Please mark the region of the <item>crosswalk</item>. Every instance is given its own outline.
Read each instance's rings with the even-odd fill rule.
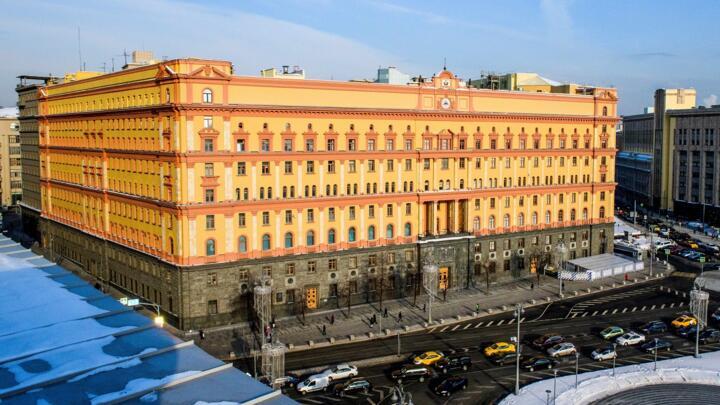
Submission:
[[[578,316],[588,316],[583,314],[588,310],[586,309],[599,305],[615,301],[622,300],[646,294],[656,290],[656,287],[650,286],[651,287],[646,287],[635,290],[610,295],[589,300],[578,303],[573,306],[568,313],[565,318],[574,318]],[[596,315],[597,311],[592,315]]]

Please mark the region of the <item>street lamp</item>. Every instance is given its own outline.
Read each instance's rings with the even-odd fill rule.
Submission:
[[[578,385],[578,378],[579,360],[579,354],[576,350],[575,355],[575,361],[576,359],[575,366],[575,388],[577,391]]]
[[[616,361],[617,356],[617,352],[616,347],[617,349],[617,343],[613,343],[613,350],[614,354],[613,359],[613,371],[612,376],[615,377]]]
[[[654,339],[654,346],[655,344],[654,351],[654,371],[658,370],[657,369],[657,361],[658,343],[659,339],[657,337],[655,338]]]
[[[557,404],[556,403],[557,385],[557,380],[558,370],[556,369],[553,370],[554,374],[553,395],[553,405]]]
[[[397,332],[397,356],[400,357],[401,353],[401,341],[400,337],[401,333],[401,329],[399,328]]]
[[[556,255],[555,260],[557,268],[557,274],[559,285],[559,294],[562,299],[563,296],[563,283],[561,273],[564,268],[564,263],[566,255],[568,251],[563,239],[560,239],[557,243],[555,250]]]
[[[549,405],[550,403],[550,395],[551,391],[549,389],[545,391],[546,393],[546,405]]]
[[[654,245],[653,234],[651,230],[650,235],[650,276],[652,279],[653,273],[653,264],[655,253],[655,243]]]
[[[708,305],[709,295],[707,292],[694,288],[690,294],[690,309],[696,320],[695,352],[694,356],[698,358],[700,357],[699,350],[699,337],[701,329],[706,325],[707,309]]]
[[[517,327],[516,342],[516,372],[515,391],[515,395],[519,395],[519,378],[520,362],[521,350],[520,329],[520,325],[521,317],[524,311],[522,303],[517,303],[515,310],[515,315],[517,319],[516,323]]]

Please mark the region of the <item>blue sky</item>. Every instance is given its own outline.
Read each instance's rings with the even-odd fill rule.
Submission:
[[[662,87],[694,87],[698,90],[698,103],[716,103],[720,90],[720,1],[663,0],[516,0],[480,1],[336,0],[208,0],[204,1],[142,0],[62,1],[0,0],[0,46],[4,57],[0,67],[0,105],[14,105],[17,74],[61,74],[78,69],[77,26],[81,29],[82,54],[88,70],[100,70],[104,62],[109,70],[113,57],[117,68],[122,64],[122,50],[147,49],[171,58],[192,56],[233,61],[237,74],[256,75],[261,68],[286,64],[303,66],[311,78],[345,80],[353,78],[374,78],[378,66],[393,65],[410,74],[428,76],[441,69],[445,57],[449,68],[463,78],[478,78],[482,72],[532,71],[556,80],[618,87],[621,114],[641,113],[643,106],[651,104],[654,89]]]

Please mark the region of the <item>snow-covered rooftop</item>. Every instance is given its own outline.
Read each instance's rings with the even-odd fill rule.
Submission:
[[[100,404],[109,402],[191,404],[200,402],[217,403],[291,404],[295,402],[206,353],[191,342],[183,342],[155,325],[152,321],[94,288],[79,277],[33,253],[0,234],[0,402],[6,404],[47,403]]]

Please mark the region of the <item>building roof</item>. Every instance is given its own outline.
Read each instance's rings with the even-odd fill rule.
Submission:
[[[668,110],[666,114],[674,116],[693,115],[720,115],[720,105],[714,105],[710,107],[702,107],[686,109],[678,109]]]
[[[295,402],[208,354],[190,342],[184,342],[154,325],[153,321],[96,289],[74,274],[48,261],[0,234],[0,400],[3,404],[40,403],[93,403],[119,402],[150,404],[194,404],[200,401],[209,402],[271,404],[291,404]]]
[[[557,86],[563,85],[563,83],[546,78],[535,73],[527,73],[524,75],[533,75],[524,79],[519,79],[517,85],[520,86],[536,86],[540,85]]]
[[[600,271],[606,269],[628,265],[632,265],[634,262],[630,260],[608,253],[576,259],[568,261],[568,263],[585,270],[591,270]]]

